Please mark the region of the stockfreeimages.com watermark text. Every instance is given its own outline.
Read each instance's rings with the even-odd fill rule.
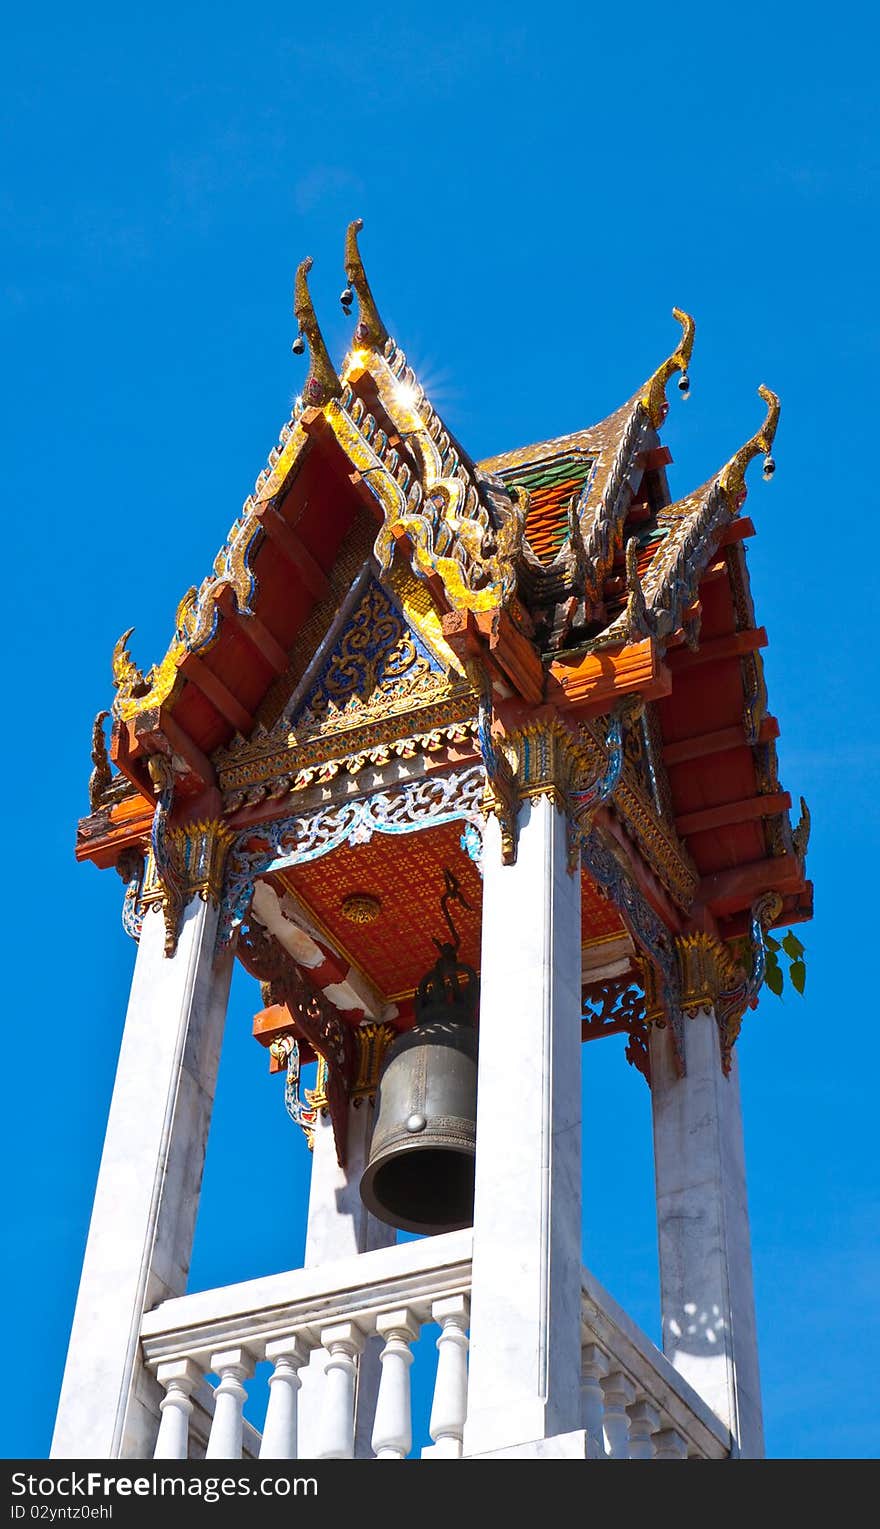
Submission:
[[[210,1504],[231,1498],[283,1498],[293,1496],[318,1496],[318,1481],[313,1477],[182,1476],[149,1472],[136,1476],[91,1471],[83,1473],[72,1471],[68,1474],[44,1477],[24,1472],[13,1472],[11,1479],[11,1497],[30,1501],[12,1503],[12,1520],[34,1517],[46,1520],[110,1516],[100,1510],[111,1507],[114,1499],[141,1498],[196,1498]],[[101,1506],[70,1500],[103,1498]]]

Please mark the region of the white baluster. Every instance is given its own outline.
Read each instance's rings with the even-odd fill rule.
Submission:
[[[322,1444],[316,1458],[337,1459],[352,1459],[354,1454],[354,1407],[357,1372],[357,1357],[364,1347],[364,1335],[353,1322],[343,1322],[322,1330],[320,1334],[320,1344],[327,1352],[324,1382],[324,1400],[322,1422]]]
[[[243,1381],[254,1374],[254,1360],[245,1348],[235,1348],[211,1355],[209,1366],[220,1378],[215,1394],[214,1415],[206,1452],[207,1459],[241,1459],[243,1426],[242,1411],[247,1394]]]
[[[683,1437],[673,1428],[666,1428],[654,1433],[655,1459],[660,1460],[683,1460],[687,1458],[687,1444]]]
[[[463,1294],[434,1301],[431,1310],[432,1319],[443,1329],[435,1342],[438,1353],[437,1370],[429,1428],[433,1444],[422,1449],[422,1459],[460,1458],[467,1403],[467,1372],[469,1301]]]
[[[297,1416],[298,1394],[301,1383],[299,1368],[308,1362],[308,1348],[300,1336],[291,1336],[267,1343],[265,1354],[266,1359],[274,1362],[274,1370],[269,1382],[270,1393],[259,1455],[260,1459],[297,1459]]]
[[[188,1459],[189,1419],[193,1409],[191,1392],[201,1378],[202,1372],[190,1358],[161,1364],[157,1368],[157,1379],[167,1393],[160,1404],[161,1420],[153,1458],[183,1460]]]
[[[653,1460],[654,1454],[653,1435],[660,1429],[660,1416],[658,1410],[644,1398],[627,1407],[630,1423],[629,1459]]]
[[[581,1375],[582,1387],[582,1414],[583,1424],[588,1436],[588,1458],[606,1459],[603,1425],[605,1402],[600,1381],[609,1373],[609,1362],[605,1353],[597,1344],[591,1343],[583,1346]]]
[[[626,1408],[635,1401],[635,1386],[622,1371],[615,1371],[600,1381],[605,1400],[604,1429],[607,1456],[612,1459],[629,1459],[629,1418]]]
[[[377,1459],[406,1459],[412,1444],[411,1396],[409,1371],[413,1360],[410,1345],[418,1337],[419,1325],[408,1308],[379,1315],[376,1325],[377,1333],[386,1340],[380,1358],[382,1368],[371,1443]]]

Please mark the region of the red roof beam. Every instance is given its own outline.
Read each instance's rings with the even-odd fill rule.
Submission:
[[[676,829],[680,836],[688,836],[779,814],[792,806],[789,792],[780,793],[760,795],[688,813],[676,818]]]
[[[276,675],[284,673],[288,665],[288,655],[285,649],[264,623],[255,614],[243,614],[237,608],[233,591],[227,586],[222,592],[218,602],[224,615],[233,622],[249,643],[265,661]]]
[[[773,890],[782,894],[797,893],[803,885],[803,867],[797,856],[790,852],[780,856],[767,857],[708,875],[700,881],[695,904],[708,907],[717,918],[726,917],[744,908],[749,908],[756,898],[765,892]]]
[[[811,920],[813,916],[813,883],[808,881],[803,883],[800,889],[791,896],[783,896],[783,906],[773,925],[778,930],[794,924]],[[726,941],[741,937],[749,932],[751,920],[750,909],[744,908],[719,924],[719,936]]]
[[[296,571],[315,599],[322,599],[329,593],[330,585],[325,573],[304,543],[283,517],[271,504],[267,504],[258,514],[264,530],[287,561]]]
[[[704,642],[695,652],[685,648],[667,650],[666,663],[674,674],[707,663],[739,657],[767,646],[768,641],[766,629],[762,627],[733,633]]]
[[[732,520],[721,534],[718,545],[720,549],[729,546],[756,535],[756,529],[752,520],[748,517],[743,517]]]
[[[206,698],[224,720],[241,733],[249,734],[253,726],[254,718],[233,693],[209,668],[197,655],[191,653],[186,656],[181,665],[181,672]]]
[[[668,744],[663,748],[662,756],[667,768],[689,762],[695,759],[725,752],[748,745],[742,726],[738,724],[731,727],[697,735]],[[778,737],[780,732],[778,720],[771,715],[762,720],[756,742],[764,745]]]

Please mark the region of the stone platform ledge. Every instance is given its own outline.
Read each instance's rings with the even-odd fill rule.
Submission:
[[[584,1429],[559,1435],[474,1455],[465,1455],[464,1458],[478,1460],[513,1459],[575,1459],[582,1460],[588,1458],[587,1434]]]

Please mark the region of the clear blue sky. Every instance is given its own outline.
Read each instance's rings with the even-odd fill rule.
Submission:
[[[763,999],[740,1043],[768,1452],[783,1457],[876,1455],[878,1300],[875,1011],[878,711],[872,506],[877,399],[877,18],[868,6],[548,5],[313,7],[174,4],[64,6],[8,10],[1,59],[6,569],[5,928],[6,1302],[19,1314],[7,1333],[2,1450],[10,1458],[47,1454],[134,953],[120,926],[121,882],[73,861],[74,821],[86,810],[91,718],[109,702],[111,645],[134,622],[134,655],[145,667],[164,653],[180,594],[203,577],[274,441],[304,372],[290,352],[292,273],[304,254],[314,255],[313,293],[337,354],[348,332],[338,304],[345,223],[363,215],[365,259],[386,320],[475,457],[587,425],[626,399],[676,341],[673,302],[698,318],[690,403],[674,400],[666,431],[674,493],[699,485],[760,422],[756,385],[766,380],[784,401],[771,487],[752,468],[748,509],[759,529],[748,550],[758,618],[771,632],[766,668],[784,786],[812,806],[816,920],[807,928],[808,996]],[[201,1287],[295,1265],[301,1258],[307,1157],[249,1031],[257,991],[242,977],[235,984],[192,1277]],[[587,1260],[654,1338],[658,1330],[648,1091],[611,1040],[586,1051]]]

